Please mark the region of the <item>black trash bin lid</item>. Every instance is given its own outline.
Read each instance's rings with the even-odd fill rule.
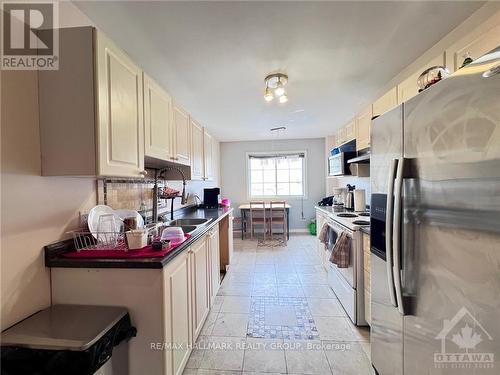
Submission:
[[[127,309],[123,307],[107,306],[72,305],[55,305],[40,311],[2,332],[1,346],[14,346],[35,349],[84,351],[96,342],[128,313]]]

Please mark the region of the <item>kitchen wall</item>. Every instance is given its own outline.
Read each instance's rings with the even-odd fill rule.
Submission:
[[[301,219],[302,203],[301,199],[288,199],[291,206],[290,213],[290,230],[304,230],[315,215],[314,205],[325,195],[324,175],[325,165],[324,151],[325,143],[324,138],[318,139],[289,140],[230,142],[221,142],[221,177],[222,195],[231,199],[232,205],[236,209],[235,216],[241,216],[237,206],[250,200],[247,193],[247,166],[246,153],[251,152],[290,151],[307,151],[307,196],[303,201],[303,206],[305,221]]]
[[[44,267],[42,247],[53,241],[66,236],[65,232],[78,227],[79,210],[87,210],[96,203],[96,184],[94,179],[76,178],[41,177],[37,87],[37,73],[30,71],[1,71],[1,235],[1,326],[2,330],[40,309],[47,307],[50,303],[50,271]],[[60,18],[64,26],[88,25],[92,23],[70,3],[60,3]]]
[[[50,270],[44,267],[42,248],[47,244],[68,237],[66,232],[79,227],[79,211],[86,212],[97,203],[97,181],[93,178],[55,177],[40,177],[41,169],[38,114],[37,73],[30,71],[0,71],[1,99],[1,231],[0,267],[1,271],[1,307],[0,328],[3,330],[41,309],[50,305]],[[59,2],[60,26],[64,27],[93,25],[93,23],[70,2]],[[203,188],[218,185],[218,156],[215,156],[216,178],[213,182],[189,182],[187,191],[194,194],[202,194]],[[140,189],[132,188],[133,193],[119,198],[115,205],[128,205]],[[169,184],[174,188],[180,189],[182,184],[176,181]],[[180,200],[177,200],[174,210],[179,207]]]

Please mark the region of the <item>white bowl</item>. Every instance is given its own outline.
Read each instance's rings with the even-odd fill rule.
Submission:
[[[182,228],[180,227],[166,227],[162,232],[161,236],[161,240],[168,240],[174,243],[182,242],[184,240],[185,236]]]

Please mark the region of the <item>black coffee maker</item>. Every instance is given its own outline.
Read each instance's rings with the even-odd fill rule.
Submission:
[[[203,204],[204,208],[218,208],[219,206],[219,202],[220,188],[205,188],[204,191],[204,202]]]

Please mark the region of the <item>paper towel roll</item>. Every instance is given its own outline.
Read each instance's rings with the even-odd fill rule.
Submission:
[[[365,194],[365,190],[363,189],[355,189],[354,192],[354,207],[355,211],[365,211],[366,209]]]

